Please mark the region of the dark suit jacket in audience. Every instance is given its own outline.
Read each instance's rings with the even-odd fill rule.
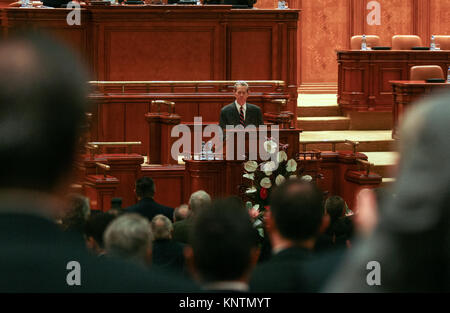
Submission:
[[[302,265],[302,263],[309,259],[311,256],[311,252],[302,248],[288,248],[274,255],[267,261],[257,266],[252,275],[250,283],[250,290],[253,292],[308,292],[308,286]]]
[[[125,209],[125,213],[137,213],[145,217],[150,221],[158,214],[162,214],[169,218],[173,222],[173,215],[174,209],[160,204],[156,202],[151,198],[143,198],[136,204]]]
[[[173,240],[186,244],[190,243],[189,242],[189,234],[193,224],[192,217],[188,217],[187,219],[177,222],[173,224],[174,231],[173,232]]]
[[[40,216],[11,213],[6,213],[0,207],[0,232],[0,245],[1,249],[0,266],[0,292],[141,292],[167,292],[192,291],[192,285],[177,277],[170,276],[157,269],[146,270],[122,261],[95,257],[87,251],[84,243],[80,238],[69,233],[65,233],[52,221]],[[67,282],[67,277],[73,278],[70,273],[75,269],[74,265],[68,263],[75,260],[79,265],[81,270],[80,281],[81,285],[70,286]]]
[[[184,246],[183,244],[172,240],[156,240],[153,242],[152,255],[152,265],[157,266],[166,270],[178,272],[180,273],[183,272],[184,266],[184,256],[183,252]]]
[[[335,251],[325,254],[319,254],[315,255],[307,249],[296,247],[291,247],[273,255],[271,259],[257,266],[252,275],[250,283],[250,292],[319,292],[334,271],[340,263],[343,255],[343,250]]]

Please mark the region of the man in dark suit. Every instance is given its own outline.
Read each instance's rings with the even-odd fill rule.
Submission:
[[[151,225],[153,237],[152,266],[158,266],[164,269],[181,273],[184,269],[184,256],[183,254],[184,244],[173,240],[173,226],[171,221],[163,215],[158,215],[153,218]]]
[[[179,221],[173,224],[173,230],[174,228],[173,236],[174,240],[185,244],[189,244],[189,234],[193,226],[193,221],[197,213],[206,208],[210,205],[211,201],[210,195],[206,192],[202,190],[198,190],[191,195],[189,201],[189,207],[190,211],[189,217],[181,221]]]
[[[64,197],[70,187],[76,153],[80,147],[80,135],[86,110],[86,78],[80,71],[81,66],[75,56],[62,47],[49,40],[33,38],[11,38],[0,43],[0,232],[0,292],[162,292],[191,291],[184,282],[166,275],[156,269],[145,271],[125,262],[97,258],[87,251],[85,243],[78,235],[62,231],[55,222],[65,208]]]
[[[220,115],[220,126],[224,131],[227,125],[231,125],[233,126],[240,125],[244,126],[253,125],[257,127],[264,124],[261,110],[258,106],[251,104],[247,103],[247,99],[249,95],[249,87],[247,83],[242,81],[237,81],[234,87],[235,95],[236,100],[232,103],[222,108]]]
[[[270,210],[266,214],[266,227],[272,246],[273,256],[267,261],[258,266],[253,273],[250,283],[250,290],[254,292],[317,292],[337,265],[339,260],[339,253],[318,257],[312,254],[316,239],[321,229],[325,229],[328,220],[324,218],[323,201],[323,194],[315,185],[298,180],[291,180],[275,189],[271,196]]]
[[[150,222],[155,216],[159,214],[163,214],[171,220],[173,219],[173,215],[174,209],[160,204],[156,202],[153,198],[155,193],[155,185],[151,177],[142,177],[137,180],[135,185],[135,189],[136,195],[138,199],[138,203],[127,208],[124,210],[128,213],[137,213],[147,218]]]

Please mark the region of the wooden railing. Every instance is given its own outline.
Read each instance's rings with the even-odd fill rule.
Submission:
[[[135,141],[137,142],[88,142],[85,147],[89,152],[91,159],[95,156],[96,152],[97,152],[103,147],[126,147],[127,149],[127,153],[131,153],[130,149],[131,149],[132,146],[140,145],[143,143],[139,141]]]

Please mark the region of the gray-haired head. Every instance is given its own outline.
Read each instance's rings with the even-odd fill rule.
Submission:
[[[171,221],[165,216],[161,214],[158,214],[152,219],[151,226],[152,231],[154,240],[172,239],[173,226]]]
[[[189,206],[192,212],[192,214],[194,214],[199,211],[208,206],[211,204],[211,198],[209,194],[203,190],[199,190],[199,191],[194,192],[191,196],[189,200]]]
[[[173,218],[174,222],[180,221],[185,219],[189,216],[191,212],[188,205],[187,204],[183,204],[175,208]]]
[[[249,86],[247,82],[243,81],[236,81],[234,87],[235,92],[239,86],[243,86],[247,88],[247,92],[249,90]]]
[[[125,214],[115,219],[107,228],[104,235],[104,241],[107,254],[125,259],[132,260],[141,263],[145,263],[148,251],[151,251],[152,243],[152,235],[151,226],[148,220],[140,215],[132,213],[134,214]]]

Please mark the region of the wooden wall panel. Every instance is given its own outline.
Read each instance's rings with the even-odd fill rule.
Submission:
[[[326,0],[290,0],[291,8],[301,9],[301,16],[299,38],[301,38],[301,47],[297,57],[299,61],[298,70],[300,79],[299,86],[318,85],[318,90],[327,90],[329,83],[337,83],[337,67],[335,50],[350,48],[350,40],[351,36],[365,33],[379,35],[383,45],[391,46],[391,39],[394,34],[415,34],[421,37],[424,45],[429,45],[431,34],[450,34],[450,0],[378,0],[381,6],[381,25],[368,25],[367,20],[367,3],[371,0],[342,0],[338,1]]]
[[[162,204],[175,208],[181,204],[186,203],[188,199],[185,199],[185,169],[184,165],[180,166],[143,166],[141,172],[142,176],[151,177],[155,183],[155,201]]]
[[[391,39],[393,35],[401,34],[406,35],[415,34],[414,19],[415,14],[414,9],[414,0],[399,0],[379,1],[381,8],[381,25],[368,25],[367,21],[367,15],[370,11],[366,9],[366,5],[371,0],[365,0],[364,10],[358,19],[362,20],[364,25],[363,32],[366,34],[376,35],[380,36],[382,45],[391,46]],[[357,32],[351,35],[359,35]]]
[[[430,21],[430,30],[431,34],[450,35],[450,0],[430,0],[430,17],[433,21]]]
[[[342,49],[346,48],[348,37],[348,1],[320,0],[302,0],[301,26],[302,24],[301,33],[301,83],[331,82],[336,82],[338,74],[335,49]]]
[[[125,106],[125,121],[134,121],[134,123],[125,122],[125,141],[140,141],[143,143],[149,143],[149,131],[147,122],[145,120],[145,114],[149,112],[149,102],[143,102],[139,102],[131,103]],[[145,151],[146,146],[143,145],[139,147],[134,147],[130,150],[133,152],[138,153]]]
[[[106,43],[106,54],[110,60],[105,61],[106,80],[180,80],[207,80],[214,79],[214,28],[178,27],[174,28],[168,27],[161,28],[119,29],[112,29],[105,31]],[[183,68],[184,71],[173,71],[173,68]],[[149,60],[158,60],[158,62],[149,62]]]
[[[274,80],[274,75],[272,75],[272,51],[266,47],[272,47],[272,26],[255,28],[242,25],[235,25],[230,31],[230,75],[229,79],[234,80],[258,80],[267,77]],[[246,66],[243,65],[244,62]]]

